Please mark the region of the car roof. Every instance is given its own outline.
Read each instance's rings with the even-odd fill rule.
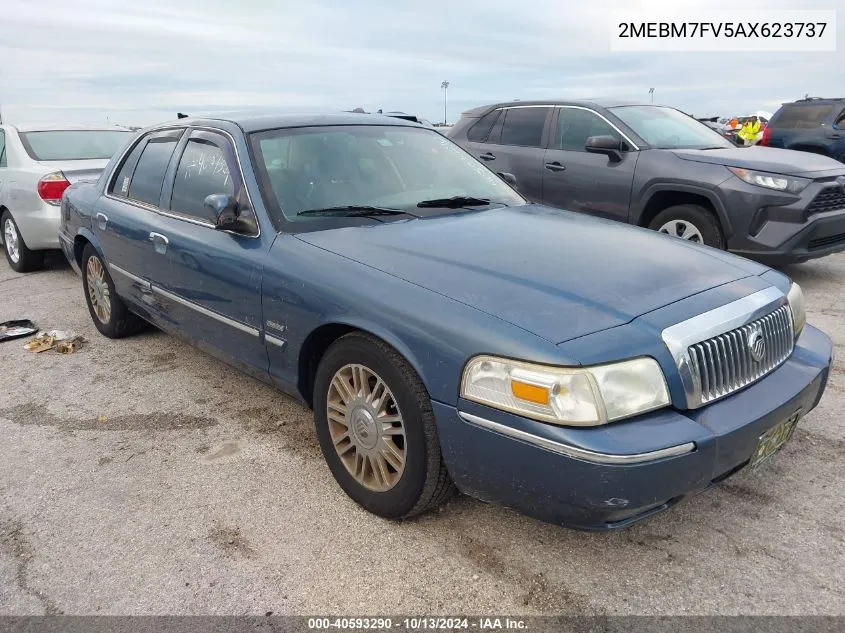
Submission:
[[[169,125],[211,125],[223,121],[236,124],[246,133],[272,129],[317,126],[366,125],[400,126],[420,128],[420,125],[406,120],[385,115],[356,113],[290,114],[266,113],[241,113],[233,112],[202,116],[190,116],[172,121],[157,127]]]
[[[593,109],[610,108],[624,106],[639,106],[643,105],[656,106],[660,104],[653,104],[636,101],[601,98],[594,98],[592,99],[553,99],[531,100],[516,100],[480,106],[464,112],[463,114],[468,116],[479,115],[492,109],[506,107],[531,106],[576,106],[585,107]]]
[[[13,126],[17,131],[23,133],[41,131],[119,131],[132,132],[129,128],[116,125],[97,125],[75,124],[65,124],[55,123],[51,124],[41,123],[36,123],[32,124],[18,124]]]
[[[810,97],[790,102],[786,102],[782,105],[817,105],[836,104],[845,101],[845,97],[835,98],[828,98]]]

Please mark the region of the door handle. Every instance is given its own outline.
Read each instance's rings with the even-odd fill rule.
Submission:
[[[551,171],[559,172],[563,171],[567,168],[558,161],[553,161],[555,162],[545,163],[545,168]]]
[[[159,233],[151,232],[149,235],[149,240],[153,242],[154,248],[156,252],[162,254],[166,253],[167,247],[169,244],[169,239],[165,236]]]
[[[837,133],[833,133],[827,136],[831,139],[838,140],[842,138],[843,137],[839,134]]]
[[[108,217],[104,214],[100,212],[98,212],[95,217],[97,221],[100,230],[106,230],[107,225],[108,221]]]
[[[495,160],[496,156],[489,152],[486,153],[479,156],[482,160],[488,161]]]

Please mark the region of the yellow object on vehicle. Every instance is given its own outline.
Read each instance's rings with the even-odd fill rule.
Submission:
[[[751,141],[756,139],[761,127],[759,120],[754,120],[748,119],[743,125],[738,135],[742,139],[746,141]]]

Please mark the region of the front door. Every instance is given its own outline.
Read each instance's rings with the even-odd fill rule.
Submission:
[[[587,139],[592,136],[612,136],[623,141],[620,132],[603,118],[591,110],[579,107],[564,106],[559,108],[558,115],[543,163],[542,200],[546,204],[564,209],[587,213],[627,222],[635,167],[639,154],[635,151],[623,151],[621,161],[602,154],[587,153],[585,147]]]
[[[173,314],[178,316],[181,333],[199,346],[247,372],[263,378],[267,377],[268,359],[263,339],[261,288],[263,262],[275,236],[268,226],[263,234],[257,229],[246,234],[215,229],[213,213],[204,205],[205,197],[214,194],[232,195],[238,200],[241,214],[253,213],[246,195],[239,165],[230,139],[223,133],[194,129],[182,144],[181,156],[171,171],[162,201],[164,223],[162,232],[167,240],[167,251],[173,271],[169,286],[159,293]]]

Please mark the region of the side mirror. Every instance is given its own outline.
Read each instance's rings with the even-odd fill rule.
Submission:
[[[501,179],[515,189],[517,186],[517,180],[515,176],[511,173],[505,172],[498,172],[497,174]]]
[[[617,162],[622,160],[622,144],[621,140],[609,135],[602,135],[600,136],[591,136],[586,139],[585,151],[589,153],[594,153],[607,155],[612,160]]]
[[[219,230],[233,230],[238,223],[239,217],[238,204],[236,200],[233,196],[226,194],[213,194],[208,196],[204,200],[204,205],[211,213],[211,215],[214,219],[215,228]]]

